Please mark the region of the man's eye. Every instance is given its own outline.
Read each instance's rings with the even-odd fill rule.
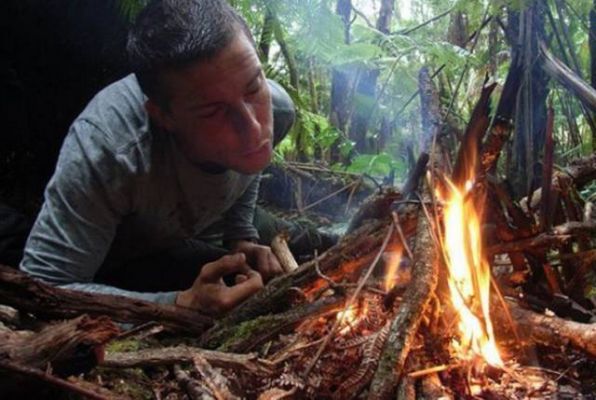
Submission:
[[[259,84],[254,87],[249,89],[247,93],[249,95],[253,95],[259,92],[261,88],[261,85]]]
[[[221,107],[210,107],[208,108],[202,109],[198,114],[199,117],[203,118],[207,118],[215,116],[221,109]]]

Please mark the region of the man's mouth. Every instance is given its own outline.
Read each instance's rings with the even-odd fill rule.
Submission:
[[[269,150],[270,142],[268,139],[264,141],[259,145],[248,150],[243,152],[242,155],[246,157],[250,157],[261,153]]]

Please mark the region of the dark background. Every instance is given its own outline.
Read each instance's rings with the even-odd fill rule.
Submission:
[[[30,216],[35,214],[40,204],[44,187],[52,173],[61,144],[70,124],[98,90],[125,75],[128,71],[125,53],[126,32],[128,23],[118,8],[118,2],[113,0],[2,0],[0,7],[0,94],[1,135],[0,156],[0,201]]]
[[[116,0],[0,0],[0,217],[0,263],[16,266],[20,260],[23,246],[31,225],[42,203],[44,189],[53,172],[61,145],[70,125],[98,90],[128,73],[125,49],[128,22]]]

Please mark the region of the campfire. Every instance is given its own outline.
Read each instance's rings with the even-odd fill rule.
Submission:
[[[579,319],[591,312],[581,305],[582,274],[594,264],[596,222],[589,206],[584,214],[562,213],[565,218],[548,227],[531,196],[525,203],[513,201],[494,176],[497,159],[512,127],[506,119],[489,120],[490,95],[495,85],[486,86],[475,109],[452,168],[442,151],[436,122],[425,125],[429,155],[423,154],[402,191],[385,191],[364,205],[353,221],[349,232],[338,245],[308,262],[269,283],[265,289],[216,322],[192,312],[110,296],[84,294],[48,287],[11,270],[0,268],[0,302],[43,318],[72,318],[83,313],[108,316],[119,322],[145,323],[121,335],[108,317],[81,317],[49,326],[36,333],[2,330],[5,340],[0,346],[1,368],[97,398],[114,398],[114,385],[103,384],[106,372],[141,367],[154,392],[165,398],[182,398],[173,387],[182,388],[192,398],[232,399],[237,398],[278,399],[289,398],[375,399],[456,398],[516,399],[529,398],[580,398],[582,392],[593,392],[596,349],[596,327],[585,318],[582,323],[558,317],[565,308],[546,309],[564,301]],[[565,173],[554,173],[548,187],[557,197],[542,194],[543,210],[582,206],[574,196],[576,184],[596,175],[596,156],[582,161]],[[83,348],[90,349],[102,370],[92,370],[84,380],[64,380],[47,372],[48,361],[58,366]],[[430,77],[421,75],[425,121],[433,121]],[[146,340],[143,350],[125,351],[104,345],[133,339]],[[280,260],[292,260],[284,240],[275,241]],[[190,333],[176,342],[165,332]],[[569,264],[575,268],[575,273],[563,270]],[[160,341],[163,334],[169,346]]]

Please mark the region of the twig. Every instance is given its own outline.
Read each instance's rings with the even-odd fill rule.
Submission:
[[[262,375],[270,374],[272,365],[267,360],[261,359],[254,353],[242,354],[226,353],[185,346],[176,346],[174,347],[166,347],[154,349],[146,349],[133,352],[127,352],[107,353],[101,365],[102,367],[111,368],[135,368],[140,367],[169,365],[186,362],[191,362],[194,355],[198,354],[217,367],[247,371],[253,374]]]
[[[408,244],[400,224],[398,214],[394,211],[391,212],[395,228],[397,232],[405,250],[410,260],[413,260],[413,254]]]
[[[343,310],[340,314],[340,318],[336,319],[330,331],[323,342],[320,346],[315,355],[307,367],[303,376],[304,380],[309,375],[318,360],[337,330],[340,324],[342,323],[347,311],[352,305],[372,273],[381,256],[385,250],[393,233],[393,223],[388,228],[387,233],[379,250],[373,261],[368,268],[367,272],[365,274],[361,279],[358,286],[346,304]]]
[[[313,207],[333,197],[342,192],[355,186],[355,182],[352,182],[347,185],[337,190],[318,200],[303,207],[302,207],[301,211],[304,212]]]
[[[93,390],[85,388],[62,379],[38,369],[19,364],[6,360],[0,360],[0,368],[8,371],[36,379],[37,380],[60,388],[86,397],[91,399],[100,400],[106,400],[125,399],[126,397],[116,395],[111,393],[107,394],[108,390],[103,388],[97,388]]]
[[[444,371],[459,367],[461,364],[457,363],[459,364],[454,364],[450,365],[444,364],[436,366],[426,368],[412,372],[411,372],[406,375],[412,378],[417,378],[430,374]]]
[[[442,13],[435,16],[431,18],[412,28],[405,29],[400,31],[395,32],[401,35],[407,35],[423,27],[436,21],[449,14],[454,9],[454,5],[452,7]]]

